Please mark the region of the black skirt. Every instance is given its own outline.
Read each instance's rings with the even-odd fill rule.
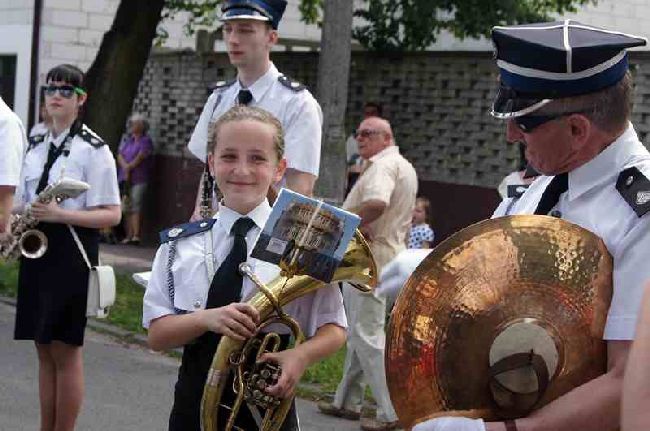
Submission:
[[[48,344],[55,340],[71,345],[82,346],[86,322],[86,310],[88,275],[88,268],[67,226],[62,224],[41,223],[36,227],[45,234],[48,240],[48,248],[44,255],[37,259],[29,259],[21,257],[19,270],[16,321],[14,339],[19,340],[33,340],[41,344]],[[98,260],[99,230],[74,227],[85,249],[91,264],[96,265]]]

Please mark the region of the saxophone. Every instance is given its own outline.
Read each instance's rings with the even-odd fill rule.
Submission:
[[[250,367],[250,356],[257,358],[266,351],[277,351],[280,345],[278,334],[270,332],[261,340],[255,337],[245,341],[238,341],[223,335],[208,372],[201,407],[201,427],[203,431],[230,430],[240,430],[234,424],[240,408],[245,403],[264,409],[264,416],[260,418],[259,431],[276,431],[281,427],[294,398],[276,399],[263,392],[265,387],[274,384],[281,372],[275,364],[263,363]],[[305,338],[297,322],[281,309],[284,305],[327,284],[306,275],[287,276],[286,271],[265,286],[253,273],[247,263],[243,263],[239,271],[254,282],[260,291],[247,302],[258,310],[260,317],[259,331],[263,330],[266,326],[279,323],[289,327],[294,336],[296,345],[302,342]],[[357,230],[333,276],[331,283],[348,282],[363,292],[371,292],[376,285],[378,275],[375,261],[369,247],[361,233]],[[225,406],[231,413],[225,417],[218,417],[218,408],[222,403],[222,395],[225,390],[234,390],[236,397],[233,406]],[[234,373],[233,388],[225,388],[230,374]]]
[[[36,259],[42,257],[47,250],[48,242],[46,235],[41,231],[34,228],[40,221],[32,215],[31,205],[28,205],[23,214],[15,216],[10,227],[10,233],[5,240],[0,241],[0,258],[7,259],[18,259],[22,254],[25,258]],[[48,185],[37,197],[35,202],[47,204],[54,200],[59,203],[68,198],[74,198],[88,190],[90,186],[84,182],[76,180],[64,178],[54,184]]]

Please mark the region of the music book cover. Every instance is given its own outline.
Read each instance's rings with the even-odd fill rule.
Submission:
[[[280,192],[265,226],[260,235],[253,249],[251,257],[278,265],[288,274],[308,275],[326,283],[331,281],[334,273],[341,261],[349,243],[361,219],[354,214],[334,206],[283,188]]]

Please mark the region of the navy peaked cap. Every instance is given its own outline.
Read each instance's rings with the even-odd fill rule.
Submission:
[[[644,38],[590,26],[571,20],[557,22],[541,23],[492,28],[492,38],[495,49],[495,55],[500,74],[500,88],[491,113],[498,118],[510,118],[528,114],[554,99],[591,93],[604,89],[617,83],[624,77],[628,69],[627,48],[643,46],[648,42]]]
[[[274,29],[277,29],[287,5],[287,0],[225,0],[221,6],[222,13],[221,20],[225,21],[233,19],[251,19],[269,22]]]

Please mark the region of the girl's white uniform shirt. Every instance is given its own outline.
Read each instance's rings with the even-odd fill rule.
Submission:
[[[115,160],[108,146],[104,144],[100,146],[101,140],[84,125],[83,131],[73,137],[70,147],[70,153],[67,157],[62,153],[50,169],[48,184],[54,184],[63,177],[83,181],[90,185],[89,190],[74,199],[67,199],[59,204],[62,208],[73,210],[78,210],[103,205],[120,205],[120,199]],[[49,148],[51,143],[58,147],[63,144],[68,134],[69,129],[55,137],[50,132],[41,143],[30,147],[26,155],[22,173],[20,187],[16,195],[24,204],[31,203],[36,199],[36,190],[48,156]],[[93,145],[89,141],[91,136],[98,144]]]
[[[173,305],[170,297],[167,276],[167,271],[170,243],[163,243],[158,250],[153,263],[152,272],[144,298],[143,311],[143,327],[148,328],[152,320],[175,313],[174,308],[191,312],[205,308],[211,282],[205,261],[205,233],[201,233],[176,240],[177,251],[172,266],[175,292]],[[332,283],[297,299],[282,308],[297,320],[306,336],[312,336],[320,326],[330,323],[346,328],[347,322],[343,306],[342,296],[338,287]],[[217,220],[212,227],[214,266],[215,272],[229,253],[233,244],[233,238],[229,233],[236,220],[242,217],[248,217],[256,223],[246,236],[247,250],[249,256],[256,241],[271,211],[269,203],[265,200],[247,215],[242,215],[224,206],[220,206],[219,212],[213,217]],[[279,275],[280,269],[275,265],[250,257],[246,259],[262,282],[267,283]],[[242,302],[246,302],[258,292],[253,282],[245,276],[242,287]],[[278,333],[288,332],[285,327],[275,327]]]

